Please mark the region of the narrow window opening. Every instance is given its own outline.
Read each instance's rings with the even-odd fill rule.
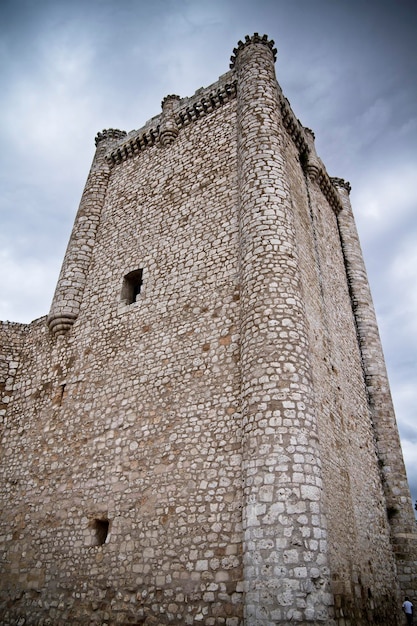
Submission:
[[[60,384],[54,395],[53,400],[53,404],[58,405],[56,406],[61,406],[65,397],[67,393],[66,387],[66,383]]]
[[[93,545],[98,546],[105,544],[108,535],[109,529],[109,519],[94,519],[92,523],[92,527],[94,535],[93,538]]]
[[[60,387],[60,395],[59,404],[62,405],[62,403],[65,397],[66,393],[66,383],[63,383]]]
[[[135,302],[141,291],[143,270],[142,269],[138,269],[129,273],[124,277],[123,282],[121,296],[121,301],[125,304],[131,304]]]

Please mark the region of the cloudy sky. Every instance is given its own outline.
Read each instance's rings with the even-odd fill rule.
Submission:
[[[165,94],[191,95],[200,87],[209,85],[228,69],[230,56],[238,40],[253,32],[266,33],[275,40],[278,50],[277,77],[298,118],[315,132],[317,149],[330,174],[352,182],[352,200],[378,316],[413,499],[417,501],[417,192],[417,1],[406,0],[0,0],[0,136],[0,319],[26,323],[48,312],[63,256],[94,150],[94,135],[104,128],[136,129],[160,111],[160,103]]]

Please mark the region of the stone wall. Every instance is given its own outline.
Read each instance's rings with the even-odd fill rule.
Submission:
[[[15,378],[20,362],[22,349],[25,343],[28,329],[26,325],[10,322],[0,322],[0,418],[5,421],[8,405],[13,395]]]
[[[400,624],[400,591],[413,589],[415,578],[415,536],[393,411],[385,405],[383,441],[377,441],[375,426],[377,399],[371,402],[356,307],[352,305],[352,268],[340,215],[347,211],[344,181],[330,180],[314,149],[313,135],[297,121],[275,78],[273,41],[255,36],[238,44],[230,69],[217,83],[185,99],[170,95],[162,103],[162,113],[133,133],[111,130],[98,134],[96,151],[48,318],[25,325],[3,323],[1,362],[3,436],[1,447],[0,616],[3,624],[188,624],[269,626],[273,624]],[[390,446],[389,459],[397,459],[394,489],[388,473],[381,479],[381,452]],[[404,504],[393,531],[387,515],[388,493]]]

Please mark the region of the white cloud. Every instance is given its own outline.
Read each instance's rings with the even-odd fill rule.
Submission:
[[[402,446],[405,464],[407,469],[407,476],[409,481],[413,503],[417,502],[417,444],[416,440],[412,441],[402,437]]]
[[[415,233],[405,234],[403,240],[403,244],[401,249],[398,253],[393,262],[390,269],[390,277],[394,284],[398,286],[399,292],[407,288],[410,292],[411,300],[417,309],[417,289],[411,288],[417,285],[417,230]]]
[[[410,163],[398,164],[394,168],[392,161],[387,160],[387,165],[382,164],[376,169],[367,171],[367,176],[361,180],[360,186],[353,191],[355,215],[362,232],[369,237],[375,238],[383,232],[400,223],[416,208],[417,202],[416,184],[417,176],[417,163]]]
[[[40,71],[33,73],[29,71],[19,76],[9,85],[7,95],[3,100],[3,133],[8,143],[20,154],[30,153],[34,166],[41,161],[41,166],[45,167],[59,159],[64,159],[69,152],[68,147],[79,139],[93,116],[94,105],[89,99],[89,92],[84,89],[89,73],[88,69],[90,54],[88,49],[65,48],[61,45],[51,44],[51,55]]]
[[[18,320],[29,322],[46,314],[45,303],[51,302],[57,278],[56,268],[57,262],[53,262],[30,257],[15,259],[9,249],[2,249],[0,253],[0,283],[2,287],[0,294],[0,319],[12,321]]]
[[[354,208],[374,295],[376,305],[380,312],[381,321],[390,333],[397,337],[412,333],[403,341],[417,343],[417,289],[413,287],[417,284],[417,224],[415,218],[417,207],[417,198],[415,182],[417,178],[417,164],[410,163],[396,169],[388,168],[378,174],[374,173],[368,180],[364,180],[354,196]]]

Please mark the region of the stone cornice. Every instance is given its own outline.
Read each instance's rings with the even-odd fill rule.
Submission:
[[[174,95],[168,95],[162,100],[162,109],[168,102],[173,101],[172,120],[178,131],[226,104],[236,98],[236,81],[234,68],[236,57],[240,50],[254,43],[260,43],[268,46],[276,57],[276,51],[273,47],[275,43],[265,35],[261,37],[256,32],[252,37],[246,36],[245,42],[240,41],[232,56],[231,71],[222,76],[217,82],[205,89],[200,89],[191,97],[182,99]],[[283,125],[294,143],[307,170],[310,164],[310,170],[309,174],[317,183],[330,205],[337,214],[342,208],[341,200],[336,188],[338,179],[331,179],[320,160],[311,167],[312,155],[307,139],[305,129],[292,110],[289,102],[280,91],[279,98]],[[126,134],[121,131],[106,131],[106,133],[120,133],[111,137],[113,141],[119,139],[119,144],[106,156],[108,163],[111,167],[129,159],[151,146],[157,145],[163,148],[173,142],[177,133],[170,129],[172,137],[168,142],[165,137],[166,133],[163,128],[163,111],[138,131]],[[108,138],[99,133],[95,142]],[[314,168],[314,177],[310,175]]]
[[[296,117],[292,110],[288,100],[280,93],[280,103],[282,119],[284,126],[298,150],[303,162],[308,164],[311,153],[306,137],[306,130],[301,123]],[[315,168],[314,177],[327,201],[328,201],[333,210],[337,213],[343,208],[338,194],[333,184],[333,180],[328,175],[326,170],[320,161]]]
[[[301,123],[296,117],[292,110],[288,100],[280,93],[279,99],[283,124],[298,149],[301,154],[309,152],[308,144],[306,140],[304,128]]]
[[[210,113],[230,101],[236,97],[236,81],[232,81],[220,86],[217,90],[212,92],[195,102],[190,101],[190,105],[178,111],[179,122],[179,126],[185,126],[195,121],[199,118]]]
[[[339,195],[334,186],[331,179],[328,174],[324,167],[321,167],[318,172],[316,179],[321,190],[323,194],[336,214],[342,210],[342,204]]]
[[[191,98],[185,98],[179,101],[178,107],[174,111],[174,118],[178,129],[185,127],[215,110],[219,108],[236,97],[236,83],[231,72],[224,76],[230,80],[220,80],[209,88],[205,90],[200,90]],[[153,124],[145,126],[143,129],[134,134],[127,135],[126,140],[120,143],[120,145],[107,156],[107,160],[110,166],[115,165],[132,157],[147,148],[160,143],[160,126],[162,114],[152,120]],[[167,99],[173,98],[173,96],[168,96],[163,101],[164,104]]]
[[[273,40],[269,40],[267,35],[260,36],[257,32],[251,37],[247,35],[245,37],[245,42],[239,41],[237,47],[233,49],[233,54],[230,60],[230,69],[234,69],[236,62],[237,57],[242,50],[248,46],[254,44],[263,44],[269,47],[272,52],[275,63],[277,56],[277,50],[278,49],[274,48],[275,43]]]

